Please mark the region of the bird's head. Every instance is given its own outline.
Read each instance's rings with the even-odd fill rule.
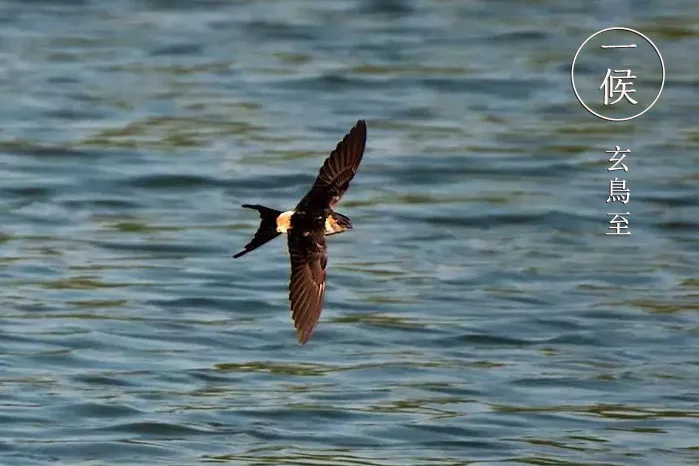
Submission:
[[[333,228],[336,232],[340,232],[348,230],[353,228],[350,218],[342,214],[335,212],[334,211],[331,215],[334,222]]]

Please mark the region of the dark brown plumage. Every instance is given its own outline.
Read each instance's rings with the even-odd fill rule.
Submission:
[[[260,214],[261,224],[251,241],[246,244],[242,250],[233,256],[234,258],[238,258],[262,245],[281,234],[281,233],[277,231],[276,219],[283,212],[260,205],[253,205],[245,204],[241,207],[257,210]]]
[[[308,231],[308,235],[294,233],[292,229],[288,236],[288,243],[291,265],[291,273],[289,285],[289,296],[291,313],[299,342],[303,344],[309,339],[318,321],[322,309],[326,285],[327,248],[323,230],[313,229]]]
[[[333,210],[348,188],[360,164],[365,148],[367,131],[365,121],[360,119],[325,160],[313,185],[309,191],[301,200],[293,211],[283,212],[257,205],[243,205],[246,207],[258,210],[262,219],[261,224],[254,238],[238,253],[233,257],[239,257],[267,242],[282,232],[287,232],[291,267],[289,290],[290,308],[299,343],[305,344],[311,336],[321,314],[326,287],[326,269],[328,257],[325,236],[340,233],[352,228],[351,222],[349,218]]]
[[[363,156],[366,140],[366,125],[364,120],[359,120],[355,126],[337,145],[335,150],[328,156],[320,170],[316,180],[311,189],[298,204],[296,210],[303,208],[310,209],[330,208],[335,206],[346,191],[358,168]]]
[[[346,191],[358,168],[364,152],[366,140],[366,126],[364,120],[359,120],[355,126],[337,145],[335,149],[325,161],[311,189],[298,204],[291,219],[291,228],[288,234],[288,244],[291,262],[291,277],[289,287],[290,307],[299,342],[303,344],[309,339],[318,321],[323,306],[326,284],[327,251],[324,228],[327,217]]]

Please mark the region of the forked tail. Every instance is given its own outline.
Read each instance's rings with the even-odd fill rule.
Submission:
[[[243,249],[232,257],[237,258],[255,249],[281,234],[277,230],[277,217],[283,212],[260,205],[253,205],[245,204],[241,207],[257,210],[260,214],[261,222],[259,228],[250,242],[244,246]]]

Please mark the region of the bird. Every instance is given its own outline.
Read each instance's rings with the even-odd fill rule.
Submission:
[[[349,131],[325,160],[311,188],[292,210],[282,211],[256,204],[242,204],[243,208],[256,210],[260,216],[260,225],[253,238],[233,258],[239,258],[282,234],[286,234],[291,267],[289,286],[290,311],[299,344],[304,345],[310,338],[318,322],[322,310],[326,288],[326,268],[328,259],[326,237],[344,232],[353,228],[351,218],[333,210],[347,190],[359,167],[366,146],[367,128],[364,120],[358,120],[354,127]]]

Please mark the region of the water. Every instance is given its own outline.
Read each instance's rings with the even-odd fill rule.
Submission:
[[[0,465],[141,465],[244,464],[401,465],[524,464],[547,465],[677,465],[699,463],[699,242],[696,234],[699,215],[699,102],[696,91],[699,6],[695,1],[590,3],[420,0],[91,2],[0,1],[0,437]],[[247,202],[289,209],[306,192],[326,154],[360,117],[368,120],[368,148],[358,174],[339,210],[352,218],[355,230],[329,239],[328,293],[320,323],[308,345],[297,346],[288,311],[286,245],[281,238],[236,261],[230,257],[248,241],[257,226],[256,214],[238,206]],[[652,111],[629,123],[608,124],[587,114],[572,94],[568,70],[577,47],[593,32],[617,24],[647,33],[663,53],[668,70],[665,92]],[[604,151],[616,145],[633,149],[628,161],[631,201],[626,206],[605,204],[610,176]],[[606,237],[607,211],[630,210],[631,237]]]

